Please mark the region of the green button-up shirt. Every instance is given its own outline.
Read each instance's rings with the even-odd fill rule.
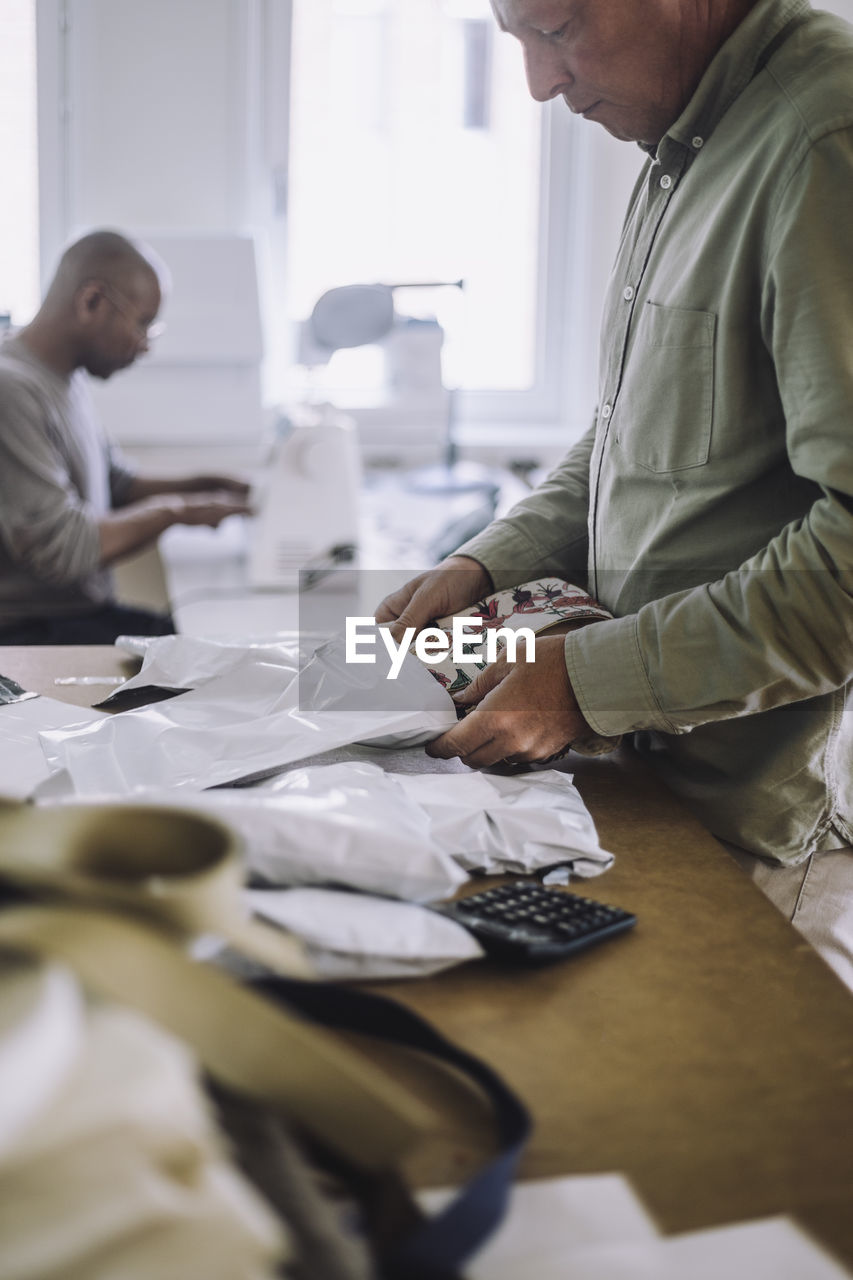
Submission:
[[[486,565],[498,588],[549,573],[581,578],[616,617],[566,637],[566,669],[589,725],[603,735],[636,731],[635,741],[715,833],[754,851],[794,864],[814,851],[853,841],[853,132],[853,28],[799,0],[760,0],[714,58],[687,107],[646,162],[632,196],[605,306],[600,359],[600,394],[595,426],[533,495],[460,550]]]

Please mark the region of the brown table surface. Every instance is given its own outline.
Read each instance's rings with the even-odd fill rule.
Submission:
[[[834,974],[756,890],[719,845],[630,751],[612,757],[573,760],[575,781],[594,816],[603,845],[617,855],[613,869],[588,884],[589,895],[634,910],[639,923],[631,933],[562,964],[530,971],[505,970],[490,962],[464,966],[429,980],[381,984],[383,989],[427,1017],[453,1039],[489,1061],[525,1099],[535,1117],[535,1130],[523,1163],[522,1177],[619,1170],[628,1176],[664,1232],[675,1232],[777,1213],[791,1213],[853,1266],[853,1000]],[[488,1149],[489,1126],[483,1105],[472,1092],[421,1063],[395,1060],[393,1067],[441,1103],[444,1130],[409,1163],[409,1174],[420,1184],[450,1183],[470,1171]],[[108,692],[94,685],[54,686],[56,675],[110,675],[131,670],[111,648],[24,648],[0,647],[0,672],[37,691],[86,706]]]

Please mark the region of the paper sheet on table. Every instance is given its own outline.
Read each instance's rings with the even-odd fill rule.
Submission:
[[[50,771],[39,737],[41,731],[76,727],[99,722],[105,718],[105,714],[42,696],[0,705],[0,792],[6,799],[27,800],[39,785],[48,779]]]
[[[119,714],[78,731],[45,733],[42,740],[51,770],[67,769],[76,795],[125,794],[152,787],[202,789],[275,773],[290,762],[355,741],[371,741],[394,747],[425,743],[458,723],[452,700],[416,659],[407,656],[397,680],[386,680],[387,653],[371,666],[346,665],[342,639],[324,643],[296,676],[278,647],[272,654],[267,647],[241,651],[242,658],[195,688],[166,702]],[[157,640],[149,649],[152,665],[166,648]]]
[[[464,1265],[466,1280],[515,1280],[528,1276],[542,1280],[651,1280],[824,1280],[849,1280],[850,1274],[790,1219],[780,1217],[672,1236],[661,1236],[627,1181],[620,1175],[600,1175],[592,1177],[568,1177],[519,1183],[513,1188],[507,1217],[484,1247]],[[420,1193],[417,1199],[428,1212],[436,1212],[453,1194],[445,1189]]]
[[[310,963],[320,977],[332,979],[390,979],[422,977],[484,955],[479,943],[466,929],[446,917],[418,905],[342,891],[305,888],[286,890],[246,890],[245,897],[252,910],[266,919],[283,926],[305,942]]]
[[[496,1231],[465,1267],[466,1280],[493,1280],[526,1276],[539,1278],[538,1261],[539,1257],[564,1256],[567,1248],[580,1249],[589,1245],[654,1241],[658,1235],[656,1226],[625,1177],[616,1173],[585,1176],[573,1176],[517,1182],[512,1187],[506,1216]],[[443,1188],[417,1192],[417,1202],[427,1213],[434,1214],[443,1209],[456,1193]]]
[[[535,1255],[535,1267],[527,1272],[539,1280],[564,1280],[570,1265],[572,1280],[721,1280],[721,1276],[733,1280],[850,1280],[850,1273],[787,1218],[775,1218],[759,1222],[736,1225],[641,1243],[592,1246],[574,1251],[566,1244],[561,1252],[545,1257]],[[497,1267],[481,1272],[468,1271],[473,1280],[517,1280],[519,1271]]]

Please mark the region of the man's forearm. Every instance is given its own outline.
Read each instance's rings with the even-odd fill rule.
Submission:
[[[221,490],[246,496],[249,490],[248,484],[238,478],[216,474],[200,474],[183,477],[159,477],[147,475],[138,475],[134,477],[127,491],[125,502],[132,503],[159,496],[192,493],[212,492]]]
[[[582,712],[598,733],[609,735],[647,728],[678,735],[709,722],[758,713],[842,688],[853,669],[853,578],[850,571],[853,524],[845,503],[828,496],[815,503],[807,521],[793,522],[749,561],[717,581],[648,602],[636,613],[569,636],[566,648],[568,672]]]
[[[204,525],[215,528],[228,516],[249,514],[244,498],[239,494],[217,490],[159,495],[128,504],[101,518],[98,523],[102,564],[109,564],[150,544],[166,529],[176,524]]]
[[[179,520],[179,508],[183,505],[179,496],[162,495],[132,502],[98,520],[98,526],[102,564],[106,565],[142,549],[156,540],[162,532]]]

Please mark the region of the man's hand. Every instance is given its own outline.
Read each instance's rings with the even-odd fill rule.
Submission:
[[[376,621],[383,624],[392,623],[390,631],[398,643],[406,628],[412,626],[419,631],[438,618],[454,614],[467,608],[492,590],[492,583],[487,570],[474,559],[464,556],[451,556],[436,567],[415,577],[404,586],[384,599],[376,609]]]
[[[160,477],[142,474],[133,477],[124,499],[125,506],[152,498],[174,495],[225,493],[244,502],[249,498],[250,486],[244,479],[235,476],[216,474],[201,474],[176,478],[172,477]]]
[[[165,494],[136,501],[110,512],[98,522],[102,564],[110,564],[122,557],[133,553],[151,543],[168,528],[176,524],[217,526],[228,516],[249,514],[250,510],[244,498],[233,493],[221,491],[211,492]]]
[[[247,481],[234,476],[213,474],[195,476],[184,482],[184,487],[179,491],[187,493],[200,493],[221,492],[244,502],[248,499],[251,487]]]
[[[174,513],[174,523],[193,525],[207,525],[215,528],[228,516],[238,514],[251,514],[245,498],[233,492],[220,490],[213,492],[202,492],[182,495],[171,500]]]
[[[525,662],[520,645],[516,663],[508,663],[504,652],[455,698],[457,705],[474,708],[459,724],[429,744],[426,748],[427,755],[440,758],[460,757],[467,766],[484,767],[507,760],[516,761],[544,760],[561,751],[571,742],[591,735],[592,731],[580,711],[569,680],[565,664],[563,635],[537,638],[534,662]]]

